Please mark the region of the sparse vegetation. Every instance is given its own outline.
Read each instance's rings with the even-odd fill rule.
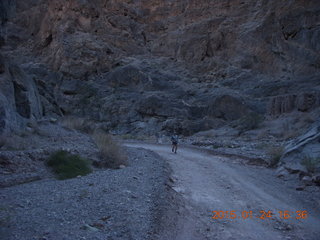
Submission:
[[[286,140],[294,138],[300,135],[299,130],[296,125],[295,122],[290,122],[287,118],[282,124],[281,130],[282,128],[281,137],[285,140]]]
[[[284,152],[284,147],[282,146],[271,146],[273,147],[269,147],[268,152],[267,152],[270,157],[271,157],[270,160],[269,167],[273,167],[277,166],[277,165],[279,162]]]
[[[84,118],[73,116],[67,116],[63,118],[61,122],[63,126],[69,129],[72,129],[80,131],[87,133],[91,133],[94,124],[91,121]]]
[[[313,124],[315,121],[314,117],[313,119],[312,116],[307,116],[309,115],[305,116],[303,119],[303,122],[307,124]]]
[[[235,123],[236,127],[240,130],[240,134],[246,131],[250,130],[257,129],[262,122],[263,120],[263,116],[257,113],[253,112],[252,112],[250,113],[249,113],[240,119]]]
[[[314,173],[318,165],[319,167],[320,163],[320,157],[316,158],[313,158],[309,156],[304,156],[303,160],[302,158],[301,164],[305,166],[308,171],[308,172],[313,173]]]
[[[131,134],[125,134],[120,137],[124,140],[131,140],[136,139],[136,136]]]
[[[76,177],[80,175],[83,176],[89,174],[91,171],[90,165],[89,161],[77,155],[71,154],[66,151],[61,150],[54,153],[50,156],[47,162],[47,165],[52,168],[55,174],[57,175],[58,179],[65,179],[72,178]]]
[[[295,138],[299,136],[300,134],[301,133],[297,130],[292,130],[294,129],[288,131],[284,131],[283,134],[283,139],[286,140]]]
[[[121,149],[121,148],[117,142],[113,138],[111,135],[107,134],[100,130],[98,130],[94,132],[93,137],[94,140],[99,149],[102,161],[99,165],[103,167],[113,168],[117,168],[121,165],[126,165],[127,156],[126,158],[126,156]]]
[[[29,140],[25,137],[28,135],[23,135],[23,137],[18,135],[13,134],[10,136],[4,136],[5,140],[4,140],[2,148],[5,150],[8,150],[15,151],[28,149],[31,145]]]
[[[81,130],[84,128],[85,123],[85,119],[77,117],[71,116],[67,116],[63,118],[62,123],[63,126],[70,129]]]
[[[36,135],[41,136],[45,137],[48,136],[46,132],[41,130],[40,126],[36,120],[31,120],[27,123],[27,127],[31,130],[28,131],[31,133],[38,134]]]

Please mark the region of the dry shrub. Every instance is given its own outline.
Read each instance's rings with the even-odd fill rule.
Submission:
[[[316,120],[313,116],[307,115],[305,115],[302,120],[304,123],[309,124],[313,124]]]
[[[297,130],[291,129],[291,130],[283,132],[282,136],[284,140],[287,140],[292,139],[297,137],[301,134],[299,130]]]
[[[100,130],[98,130],[94,132],[93,137],[94,140],[99,149],[100,155],[102,161],[100,163],[96,164],[101,167],[114,168],[119,168],[120,165],[126,165],[127,161],[127,157],[124,153],[119,144],[111,135],[107,134]]]
[[[318,157],[319,158],[315,158],[308,156],[304,156],[303,160],[302,158],[301,164],[305,166],[308,171],[308,172],[313,173],[314,173],[318,165],[319,167],[320,163],[320,158]]]
[[[279,162],[284,152],[284,147],[282,146],[271,146],[273,147],[269,147],[268,152],[267,152],[270,157],[271,157],[269,165],[271,167],[276,167]]]
[[[27,135],[26,135],[19,133],[19,135],[15,134],[8,136],[3,137],[5,138],[2,147],[2,149],[12,151],[25,150],[29,148],[31,146],[30,139],[26,138]]]
[[[287,118],[282,124],[281,129],[280,127],[281,131],[282,129],[281,136],[284,140],[286,140],[298,137],[299,135],[299,130],[294,122],[290,122]]]
[[[129,134],[125,134],[120,137],[124,140],[131,140],[136,139],[136,136]]]
[[[242,134],[244,132],[251,130],[257,129],[263,121],[263,116],[257,113],[253,112],[249,113],[243,117],[235,121],[231,126],[237,128],[240,132],[238,133]]]
[[[69,129],[72,129],[80,131],[87,133],[92,133],[92,130],[94,126],[94,123],[91,121],[87,119],[79,117],[73,116],[67,116],[63,118],[61,122],[63,126]]]
[[[85,119],[77,117],[71,116],[67,116],[62,119],[62,125],[67,128],[72,129],[78,130],[82,130],[85,124]]]

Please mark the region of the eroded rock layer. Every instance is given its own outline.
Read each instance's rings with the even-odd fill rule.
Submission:
[[[0,44],[2,57],[0,63],[0,113],[0,128],[4,131],[6,125],[28,119],[46,116],[72,114],[88,117],[103,124],[106,129],[119,133],[144,132],[150,134],[163,130],[170,131],[174,128],[186,135],[219,126],[225,121],[236,120],[250,113],[278,115],[292,110],[308,111],[318,106],[319,96],[313,93],[320,90],[320,5],[318,0],[269,1],[263,0],[253,1],[163,0],[71,0],[67,1],[57,0],[18,0],[14,1],[4,0],[0,2],[1,21]],[[309,106],[314,97],[316,102]]]

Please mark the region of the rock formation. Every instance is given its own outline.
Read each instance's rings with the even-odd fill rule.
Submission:
[[[0,2],[1,21],[0,44],[2,56],[0,66],[1,87],[0,92],[0,125],[3,130],[6,125],[17,126],[27,119],[70,114],[87,117],[99,122],[108,130],[123,134],[138,132],[153,134],[159,131],[170,131],[174,128],[187,135],[221,125],[221,121],[234,121],[250,113],[278,115],[292,110],[309,111],[319,106],[320,75],[320,26],[320,6],[318,0],[270,1],[261,0],[255,1],[223,1],[191,0],[185,1],[129,0],[72,0],[68,1],[56,0],[12,1],[4,0]]]
[[[40,97],[36,86],[32,78],[26,74],[22,69],[16,65],[8,63],[9,62],[5,63],[3,58],[4,57],[0,56],[0,65],[2,65],[2,71],[0,75],[0,114],[0,134],[5,134],[10,132],[14,130],[21,130],[26,122],[26,119],[39,119],[42,115],[42,109],[40,101]]]

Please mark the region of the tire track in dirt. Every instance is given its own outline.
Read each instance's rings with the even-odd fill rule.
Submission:
[[[208,152],[186,147],[180,147],[177,154],[170,153],[170,145],[162,145],[138,143],[128,143],[127,146],[145,148],[153,151],[168,161],[173,171],[172,177],[174,181],[172,188],[183,197],[188,216],[180,216],[178,229],[167,229],[166,231],[177,231],[175,239],[253,239],[262,239],[266,237],[273,239],[290,239],[295,240],[302,239],[315,240],[320,238],[320,213],[319,208],[315,208],[307,204],[300,193],[284,185],[282,180],[274,176],[273,170],[257,166],[248,166],[229,158],[209,154]],[[236,211],[237,219],[212,219],[213,211]],[[308,210],[308,219],[295,219],[298,210]],[[270,211],[274,214],[271,218],[262,219],[258,218],[261,210]],[[292,219],[281,219],[278,211],[292,211]],[[241,215],[242,211],[252,211],[253,215],[252,219],[242,219]]]

